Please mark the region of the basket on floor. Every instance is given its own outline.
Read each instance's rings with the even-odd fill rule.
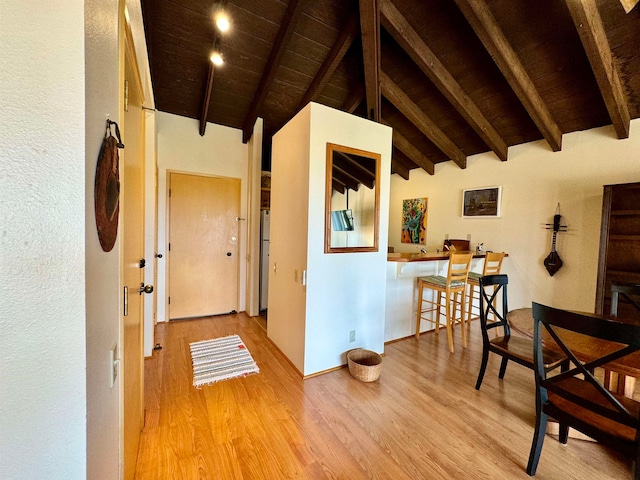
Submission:
[[[358,348],[348,352],[347,354],[348,366],[350,374],[355,378],[363,382],[372,382],[378,380],[381,368],[382,358],[378,353],[368,350]]]

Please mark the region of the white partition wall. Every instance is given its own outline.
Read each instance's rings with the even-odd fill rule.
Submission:
[[[346,364],[346,351],[360,347],[382,352],[384,348],[384,333],[390,167],[392,144],[392,128],[311,102],[274,136],[272,161],[270,276],[268,335],[304,376],[310,375]],[[379,248],[377,252],[339,253],[324,254],[325,183],[327,142],[381,154]],[[350,342],[350,334],[355,330],[355,341]]]

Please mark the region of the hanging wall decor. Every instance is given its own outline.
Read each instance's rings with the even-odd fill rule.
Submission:
[[[496,186],[494,187],[488,187],[472,189],[467,189],[463,190],[462,207],[462,218],[499,218],[501,214],[501,206],[502,186]]]
[[[401,242],[404,243],[426,245],[427,210],[428,202],[428,198],[417,198],[415,199],[403,200],[402,229]]]
[[[124,148],[117,123],[107,119],[106,131],[100,151],[97,163],[94,190],[94,203],[97,231],[101,247],[106,252],[111,251],[115,243],[118,226],[120,179],[119,181],[119,161],[118,148]],[[117,141],[111,131],[111,126],[115,126]]]
[[[560,205],[558,204],[553,224],[546,224],[546,229],[553,229],[552,247],[551,251],[544,261],[545,268],[546,268],[551,277],[564,265],[559,255],[556,250],[556,237],[558,232],[567,232],[567,226],[559,224],[561,220],[560,209]]]

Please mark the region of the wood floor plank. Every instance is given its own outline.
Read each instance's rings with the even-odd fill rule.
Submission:
[[[469,347],[450,354],[445,335],[423,334],[418,342],[413,337],[386,345],[380,380],[372,383],[359,382],[350,376],[346,368],[304,380],[267,338],[259,324],[242,313],[159,324],[155,335],[164,348],[145,361],[145,388],[146,423],[142,435],[135,479],[231,479],[235,480],[326,479],[474,479],[497,478],[530,479],[525,471],[535,420],[533,372],[510,362],[504,381],[497,378],[500,360],[491,356],[480,392],[474,389],[481,353],[481,338],[477,321],[470,324]],[[631,477],[631,463],[595,443],[571,439],[565,447],[554,436],[546,437],[536,479],[618,479]],[[189,343],[234,334],[240,335],[260,369],[260,373],[199,388],[193,387]]]

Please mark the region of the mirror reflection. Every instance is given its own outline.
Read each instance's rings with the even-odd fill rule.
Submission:
[[[328,143],[327,148],[327,165],[325,219],[325,253],[378,251],[379,180],[380,154]]]

